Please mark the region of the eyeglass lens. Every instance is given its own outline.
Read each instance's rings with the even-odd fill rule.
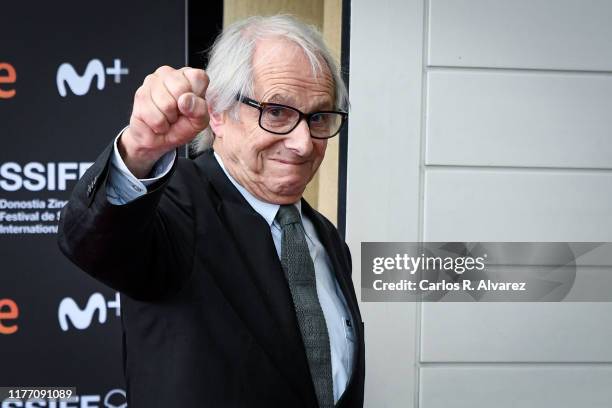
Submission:
[[[277,133],[283,133],[291,131],[297,124],[300,119],[300,114],[296,111],[292,109],[279,106],[267,106],[262,110],[261,121],[261,126],[266,130]],[[310,117],[308,125],[312,136],[324,138],[334,135],[339,129],[342,124],[342,115],[337,113],[318,113]]]

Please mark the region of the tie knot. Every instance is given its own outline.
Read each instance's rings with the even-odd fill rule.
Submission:
[[[281,228],[286,226],[290,224],[301,223],[300,215],[298,210],[295,205],[281,205],[276,216],[276,218],[281,227]]]

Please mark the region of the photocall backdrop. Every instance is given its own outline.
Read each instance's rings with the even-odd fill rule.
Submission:
[[[187,3],[177,0],[82,2],[72,0],[60,2],[10,2],[3,5],[0,35],[0,231],[0,386],[74,386],[78,397],[66,407],[125,407],[120,318],[120,295],[89,277],[62,256],[56,242],[58,216],[76,181],[104,148],[129,121],[134,93],[146,76],[161,65],[184,66],[188,52],[187,39],[207,43],[221,24],[220,6],[208,15],[196,9],[199,27],[207,27],[206,40],[187,33]],[[36,406],[61,407],[59,401],[40,401]],[[0,401],[1,408],[24,406],[19,403]],[[203,67],[198,60],[194,66]]]

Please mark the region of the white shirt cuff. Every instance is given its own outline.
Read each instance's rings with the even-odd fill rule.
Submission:
[[[140,179],[136,178],[130,171],[125,164],[118,150],[117,143],[119,138],[128,126],[121,130],[115,139],[114,144],[113,152],[110,165],[107,187],[107,200],[113,204],[126,204],[147,193],[147,186],[148,186],[166,176],[171,169],[176,159],[176,150],[173,150],[163,155],[154,165],[150,173],[148,178]]]

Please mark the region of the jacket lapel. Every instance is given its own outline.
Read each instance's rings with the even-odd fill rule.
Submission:
[[[273,243],[269,225],[248,203],[227,177],[215,159],[212,150],[208,150],[195,160],[203,177],[209,180],[218,198],[216,210],[222,221],[222,226],[230,236],[229,242],[233,242],[234,247],[220,248],[225,254],[236,257],[231,262],[240,266],[236,268],[212,268],[212,272],[221,289],[247,327],[278,369],[288,381],[296,392],[308,406],[316,404],[316,398],[309,371],[305,352],[296,320],[291,294]]]

